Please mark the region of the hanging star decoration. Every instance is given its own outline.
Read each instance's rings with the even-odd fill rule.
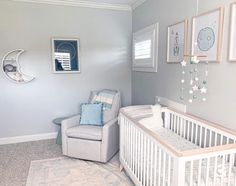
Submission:
[[[199,57],[208,57],[206,56],[200,55],[202,56],[190,55],[183,55],[189,60],[184,60],[180,63],[182,67],[181,71],[182,75],[181,84],[181,90],[180,88],[181,94],[180,98],[183,102],[185,96],[184,91],[187,90],[189,95],[188,100],[189,103],[193,103],[194,101],[199,99],[203,101],[204,103],[206,100],[206,99],[205,95],[207,91],[207,83],[208,71],[207,66],[208,68],[208,62],[206,61],[200,61],[205,63],[200,63]],[[204,71],[198,69],[199,65],[201,65],[204,64],[206,68],[205,69]],[[185,84],[186,80],[186,77],[187,79],[189,75],[189,84],[189,88],[184,87],[187,85],[188,85],[188,84]],[[202,75],[203,75],[203,77],[199,76]],[[185,72],[187,71],[188,73]]]
[[[195,85],[192,87],[193,91],[197,91],[198,90],[198,86],[196,85]]]
[[[181,63],[182,67],[186,67],[187,63],[184,59]]]
[[[206,87],[202,87],[200,90],[202,94],[207,92],[207,91]]]

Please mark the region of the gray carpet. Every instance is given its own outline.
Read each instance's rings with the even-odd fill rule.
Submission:
[[[53,158],[60,157],[62,156],[61,147],[61,146],[55,144],[55,140],[41,140],[43,141],[38,141],[32,142],[22,143],[6,145],[0,145],[0,186],[25,186],[26,184],[30,163],[33,160],[39,160]]]

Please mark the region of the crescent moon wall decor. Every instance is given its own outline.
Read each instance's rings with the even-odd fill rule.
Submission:
[[[17,49],[9,52],[3,57],[2,62],[2,68],[3,72],[7,79],[16,83],[26,83],[31,81],[35,78],[25,74],[21,71],[21,68],[19,63],[19,59],[20,55],[25,51],[21,49]]]

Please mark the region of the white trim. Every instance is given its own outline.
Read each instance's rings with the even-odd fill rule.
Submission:
[[[34,141],[50,139],[52,139],[56,138],[57,134],[57,132],[52,132],[54,133],[46,133],[31,135],[20,136],[12,137],[0,138],[0,145],[9,144],[25,142]]]
[[[82,0],[66,0],[68,1],[62,0],[13,0],[11,1],[21,2],[38,3],[45,4],[58,5],[71,6],[82,7],[93,8],[104,9],[113,10],[128,11],[132,11],[132,10],[131,6],[127,5],[120,4],[102,3],[95,2]]]
[[[138,7],[143,4],[146,0],[136,0],[132,5],[132,10],[136,9]]]
[[[177,110],[181,111],[185,113],[187,112],[187,106],[183,104],[173,101],[163,97],[157,96],[156,95],[155,103],[163,105]]]

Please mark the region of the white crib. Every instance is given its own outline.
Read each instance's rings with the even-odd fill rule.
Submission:
[[[178,150],[176,147],[162,139],[156,132],[152,131],[141,125],[139,120],[151,116],[151,111],[150,106],[132,106],[121,109],[119,118],[120,130],[120,156],[121,168],[122,166],[136,185],[149,186],[236,186],[236,142],[236,133],[228,129],[193,116],[182,113],[169,108],[163,109],[164,128],[171,132],[176,136],[180,137],[189,143],[190,142],[198,148],[182,151]]]

